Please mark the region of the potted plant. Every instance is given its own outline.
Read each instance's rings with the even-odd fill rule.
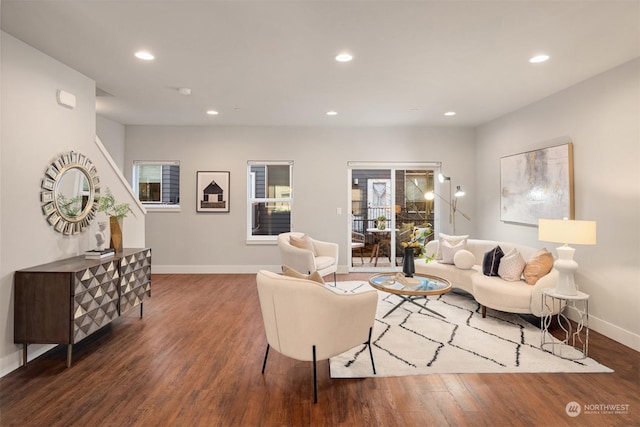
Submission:
[[[111,235],[110,242],[110,247],[114,249],[117,252],[122,251],[122,245],[123,241],[122,234],[122,220],[130,213],[135,216],[128,203],[124,203],[118,204],[109,188],[107,188],[104,195],[98,197],[98,211],[103,212],[109,216],[110,228]]]
[[[386,228],[386,224],[387,218],[383,215],[379,215],[381,216],[377,217],[377,228],[380,230],[385,230]]]

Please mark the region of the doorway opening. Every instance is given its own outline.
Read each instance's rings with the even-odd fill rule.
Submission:
[[[352,244],[352,249],[348,258],[350,271],[373,272],[401,270],[404,253],[404,244],[416,239],[429,240],[433,239],[433,231],[436,224],[436,218],[434,214],[435,200],[427,200],[424,194],[434,190],[434,175],[439,169],[439,164],[429,163],[405,165],[399,164],[372,163],[362,164],[352,161],[349,165],[349,199],[351,214],[349,231]]]

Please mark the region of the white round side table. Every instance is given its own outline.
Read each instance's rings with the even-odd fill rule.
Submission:
[[[585,359],[588,355],[589,322],[588,311],[589,294],[578,291],[577,295],[567,295],[556,293],[554,289],[543,289],[542,294],[541,340],[541,349],[550,349],[551,353],[564,359],[575,360]],[[564,338],[556,339],[548,330],[555,315],[559,326],[564,333]],[[569,320],[568,313],[574,313],[575,325]]]

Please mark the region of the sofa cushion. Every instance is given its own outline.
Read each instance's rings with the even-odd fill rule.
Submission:
[[[472,293],[479,304],[496,310],[515,313],[531,313],[531,287],[523,281],[507,282],[499,277],[493,277],[477,274],[471,277],[472,285]],[[540,306],[540,301],[535,305]]]
[[[520,253],[516,248],[514,248],[502,257],[499,264],[498,275],[503,279],[507,281],[518,281],[521,279],[524,268],[525,268],[526,262]]]
[[[498,272],[500,260],[504,255],[504,253],[499,245],[484,254],[483,259],[483,274],[487,276],[499,276]]]
[[[325,283],[321,275],[316,271],[310,274],[304,274],[299,272],[292,268],[285,265],[283,268],[283,275],[285,276],[308,280],[316,282],[319,284],[324,285]]]
[[[443,241],[441,246],[442,248],[442,258],[439,262],[447,264],[454,264],[454,257],[457,252],[461,250],[466,250],[466,239],[460,241],[455,244],[453,244],[446,240]]]
[[[554,261],[553,256],[545,247],[534,254],[528,261],[523,272],[526,283],[533,286],[539,279],[549,273],[553,267]]]
[[[453,246],[462,241],[466,242],[469,236],[467,235],[461,235],[457,236],[440,233],[439,236],[439,241],[438,248],[435,255],[434,259],[441,260],[442,258],[442,245],[444,241],[450,242],[448,243]]]
[[[454,264],[457,268],[465,270],[471,269],[475,263],[475,257],[469,250],[463,249],[456,252],[454,256]]]
[[[312,252],[316,256],[317,254],[314,247],[313,243],[310,238],[310,237],[306,235],[302,235],[301,237],[296,237],[292,235],[289,238],[291,245],[298,248],[308,250]]]

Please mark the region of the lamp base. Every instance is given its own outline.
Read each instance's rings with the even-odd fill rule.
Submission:
[[[570,296],[576,296],[578,293],[574,278],[574,274],[578,267],[578,263],[572,259],[576,250],[568,246],[557,247],[558,258],[554,263],[554,267],[558,270],[559,274],[558,280],[556,284],[555,292],[558,294]]]

